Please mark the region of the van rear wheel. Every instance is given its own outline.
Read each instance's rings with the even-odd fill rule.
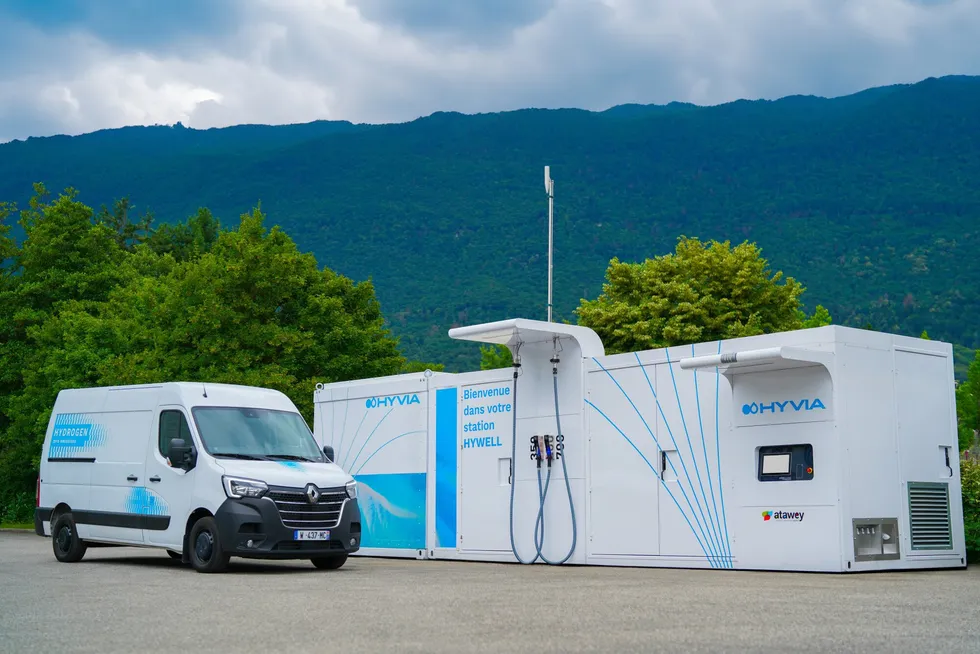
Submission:
[[[230,556],[223,549],[215,520],[209,516],[204,516],[194,523],[188,540],[190,560],[195,570],[204,573],[211,573],[222,572],[226,569]]]
[[[78,537],[76,527],[71,513],[67,512],[57,517],[52,527],[52,544],[55,557],[58,561],[69,563],[80,561],[83,557],[87,550],[87,544]]]
[[[316,568],[321,569],[338,569],[344,565],[348,557],[346,553],[343,554],[317,557],[312,558],[311,561]]]

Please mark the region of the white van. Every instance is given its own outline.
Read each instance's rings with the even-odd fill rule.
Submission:
[[[43,442],[34,529],[39,536],[51,536],[55,558],[63,562],[79,562],[89,546],[124,546],[157,547],[201,572],[223,571],[230,556],[259,559],[309,559],[317,568],[336,569],[361,545],[361,520],[355,480],[334,463],[332,447],[320,448],[295,405],[281,392],[261,388],[206,383],[166,383],[151,385],[62,390],[57,397]]]

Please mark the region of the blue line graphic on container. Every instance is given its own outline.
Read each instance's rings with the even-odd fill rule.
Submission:
[[[404,432],[395,436],[384,443],[376,450],[358,467],[356,471],[351,473],[353,476],[359,474],[361,470],[365,467],[370,460],[387,446],[393,442],[409,435],[416,434],[426,434],[425,430],[412,430],[414,431]]]
[[[667,366],[670,373],[677,401],[678,411],[680,412],[682,421],[685,425],[685,433],[686,431],[686,422],[684,419],[684,414],[683,407],[680,402],[679,395],[673,370],[673,366],[670,364],[669,349],[666,350],[667,358]],[[717,522],[717,517],[711,514],[710,508],[707,503],[707,499],[704,492],[703,483],[700,479],[700,474],[697,465],[697,460],[692,448],[690,439],[688,436],[688,442],[691,453],[699,479],[699,484],[701,488],[702,496],[705,500],[705,506],[711,519],[712,528]],[[724,559],[725,567],[731,567],[731,557],[728,543],[720,544],[720,534],[716,529],[717,539],[716,544]],[[689,487],[690,487],[700,508],[700,502],[697,498],[697,493],[693,486],[692,480],[687,472],[683,457],[678,450],[678,455],[684,468]],[[669,433],[670,433],[669,423],[663,413],[658,400],[657,403]],[[716,384],[720,381],[720,372],[716,366],[715,370],[716,378]],[[718,407],[716,403],[716,422],[718,419]],[[696,376],[695,371],[695,388],[697,391]],[[700,411],[699,395],[698,397],[698,410]],[[716,449],[716,453],[720,458],[720,451]],[[710,466],[707,471],[710,479]],[[710,521],[705,517],[705,523]],[[708,454],[705,451],[705,460]],[[719,341],[719,353],[721,344]],[[720,473],[720,462],[719,464],[719,475]],[[692,354],[694,349],[692,344]],[[716,400],[717,398],[717,390],[716,392]],[[716,447],[718,442],[716,439]],[[702,510],[702,518],[704,514]],[[675,442],[675,448],[677,447]]]
[[[126,511],[131,514],[159,516],[165,516],[169,515],[169,506],[165,500],[155,492],[144,487],[134,487],[129,490],[126,505]]]
[[[701,434],[702,450],[709,487],[716,516],[718,512],[710,469],[707,456],[707,449],[705,439],[700,400],[699,386],[697,380],[697,369],[693,369],[694,377],[695,396],[697,404],[698,422]],[[713,522],[713,527],[717,541],[721,542],[720,528],[716,518]],[[692,343],[691,348],[692,356],[695,356],[695,347]],[[727,548],[722,546],[723,554],[728,555]]]
[[[730,562],[732,557],[730,547],[730,542],[727,524],[727,515],[724,502],[724,488],[722,480],[722,473],[720,457],[720,418],[719,414],[720,398],[720,371],[716,366],[715,370],[716,382],[715,407],[715,417],[716,455],[720,497],[722,505],[721,514],[723,519],[725,534],[725,542],[727,554]],[[721,340],[718,343],[717,355],[721,353]]]
[[[636,355],[637,361],[650,389],[655,401],[660,414],[663,419],[669,435],[674,446],[674,450],[677,454],[685,474],[684,477],[686,479],[698,505],[701,517],[707,523],[705,517],[685,463],[684,459],[674,437],[668,421],[659,402],[659,399],[653,388],[645,369],[639,359],[638,355]],[[706,526],[699,520],[697,515],[693,515],[695,520],[707,545],[707,549],[711,550],[713,556],[717,557],[719,554],[716,543],[705,533]],[[693,514],[694,510],[680,482],[681,478],[673,464],[668,456],[667,461],[671,464],[671,468],[678,480],[678,485],[689,505]],[[680,405],[678,399],[678,408],[683,420],[683,409]],[[669,361],[669,351],[667,354],[668,367],[670,366]]]
[[[457,431],[458,391],[456,387],[436,390],[436,433],[435,437],[436,461],[435,501],[437,546],[442,547],[457,547]]]
[[[704,532],[704,528],[698,519],[696,514],[693,516],[696,523],[698,523],[698,529],[701,532],[700,537],[695,530],[688,517],[680,506],[676,499],[659,474],[654,471],[656,476],[664,487],[668,494],[678,507],[678,508],[682,515],[691,527],[694,536],[705,555],[714,568],[716,555],[709,542],[706,546],[707,538]],[[638,416],[643,423],[651,437],[657,445],[660,450],[665,449],[660,446],[659,442],[640,411],[637,408],[635,404],[619,383],[608,370],[599,363],[597,358],[593,357],[593,361],[595,361],[612,380],[636,412]],[[688,505],[691,508],[692,514],[694,511],[693,507],[687,494],[682,485],[679,484],[678,486]],[[678,479],[681,479],[669,457],[667,460]],[[602,414],[625,438],[626,436],[609,418]],[[590,402],[588,403],[598,410],[596,406]],[[649,461],[643,456],[649,467]],[[664,417],[665,423],[667,423],[666,417]],[[643,366],[641,365],[641,370],[643,370]],[[635,444],[633,449],[636,449]],[[653,470],[652,465],[650,470]],[[659,400],[658,402],[658,408],[659,406]]]
[[[657,478],[680,512],[709,563],[713,567],[733,567],[728,532],[721,475],[719,421],[720,371],[715,367],[716,384],[715,403],[715,440],[718,477],[718,490],[721,497],[721,517],[718,509],[706,445],[697,376],[695,371],[694,384],[697,410],[706,474],[712,501],[708,502],[700,469],[687,426],[683,407],[668,350],[666,364],[670,373],[676,402],[689,447],[701,493],[695,488],[686,463],[673,435],[673,431],[644,366],[637,353],[633,353],[644,376],[660,415],[663,420],[684,472],[683,478],[668,456],[667,462],[677,479],[677,485],[690,511],[690,515],[686,512],[658,472],[627,435],[602,411],[588,399],[584,401],[597,411],[638,453]],[[647,421],[629,395],[608,369],[593,356],[593,361],[604,371],[631,405],[660,451],[664,450]],[[697,506],[696,511],[681,479],[685,479]],[[721,352],[721,341],[717,350]]]
[[[338,456],[342,447],[345,434],[348,412],[350,405],[350,401],[345,401],[344,405],[345,405],[344,419],[341,430],[341,437],[340,444],[335,446],[334,459],[337,459]],[[334,446],[333,439],[331,440],[331,445]],[[333,435],[332,429],[331,434]]]
[[[365,412],[353,435],[348,447],[347,453],[343,456],[344,460],[349,455],[361,427],[368,414]],[[336,462],[340,463],[341,456],[340,447],[335,452]],[[343,443],[344,437],[343,432],[341,438],[341,443]],[[344,467],[342,463],[340,467]],[[345,420],[345,426],[346,424],[346,418]]]
[[[653,472],[676,505],[682,516],[688,524],[695,536],[702,550],[712,563],[712,567],[714,567],[713,559],[708,553],[690,521],[669,489],[657,473],[655,468],[651,465],[649,461],[629,438],[605,413],[589,400],[585,398],[585,403],[597,411],[616,431],[620,433],[623,437],[635,450]]]
[[[425,549],[426,515],[426,473],[402,473],[395,474],[355,475],[358,485],[358,501],[362,518],[362,548]]]
[[[347,445],[345,453],[338,447],[335,452],[336,463],[349,472],[358,483],[358,502],[362,517],[362,548],[424,549],[426,545],[426,472],[397,473],[373,473],[371,464],[385,457],[375,459],[391,445],[410,437],[423,438],[427,432],[423,429],[414,429],[396,434],[380,443],[380,439],[387,436],[383,428],[387,421],[389,430],[396,425],[397,416],[387,420],[397,407],[421,404],[418,393],[388,396],[394,401],[376,401],[379,397],[366,400],[346,399],[344,427],[348,424],[348,410],[353,402],[364,411],[354,434],[349,436],[343,428],[340,434],[333,433],[331,440]],[[358,436],[371,410],[379,407],[386,407],[362,442],[358,444]]]
[[[69,414],[56,414],[49,446],[48,456],[54,458],[66,458],[91,453],[105,444],[108,433],[106,426],[96,423],[90,422],[86,414],[82,413],[73,413]]]
[[[355,456],[353,460],[348,463],[346,459],[343,465],[344,469],[348,470],[352,469],[354,463],[355,463],[374,434],[387,417],[391,414],[394,409],[389,409],[382,417],[368,436]]]
[[[700,471],[698,466],[696,457],[693,451],[693,447],[687,427],[682,406],[680,400],[679,393],[677,388],[676,381],[673,371],[673,367],[670,363],[669,348],[666,348],[665,351],[667,359],[667,367],[670,374],[678,410],[680,414],[682,423],[695,469],[702,495],[707,503],[707,499],[704,493],[703,483],[701,480]],[[678,449],[678,454],[686,475],[693,494],[698,505],[699,511],[706,525],[710,522],[705,515],[699,499],[695,490],[685,463],[683,457],[680,457],[679,448]],[[711,533],[711,526],[706,526],[711,536],[712,543],[716,553],[720,553],[721,549],[717,541]],[[668,426],[668,433],[670,431]],[[637,360],[639,364],[638,356]],[[673,436],[671,435],[672,441]]]

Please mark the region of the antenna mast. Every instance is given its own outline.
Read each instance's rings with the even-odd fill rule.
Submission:
[[[552,304],[553,284],[552,280],[553,268],[553,201],[554,181],[550,175],[550,166],[545,165],[544,169],[545,185],[545,189],[549,199],[549,230],[548,253],[548,292],[547,315],[547,321],[552,323]]]

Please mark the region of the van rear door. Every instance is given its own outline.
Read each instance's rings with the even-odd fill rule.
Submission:
[[[91,416],[105,432],[106,443],[93,466],[90,504],[92,512],[80,518],[91,525],[89,538],[136,544],[143,542],[143,525],[146,514],[146,495],[145,460],[158,392],[156,388],[109,389],[102,412]]]

